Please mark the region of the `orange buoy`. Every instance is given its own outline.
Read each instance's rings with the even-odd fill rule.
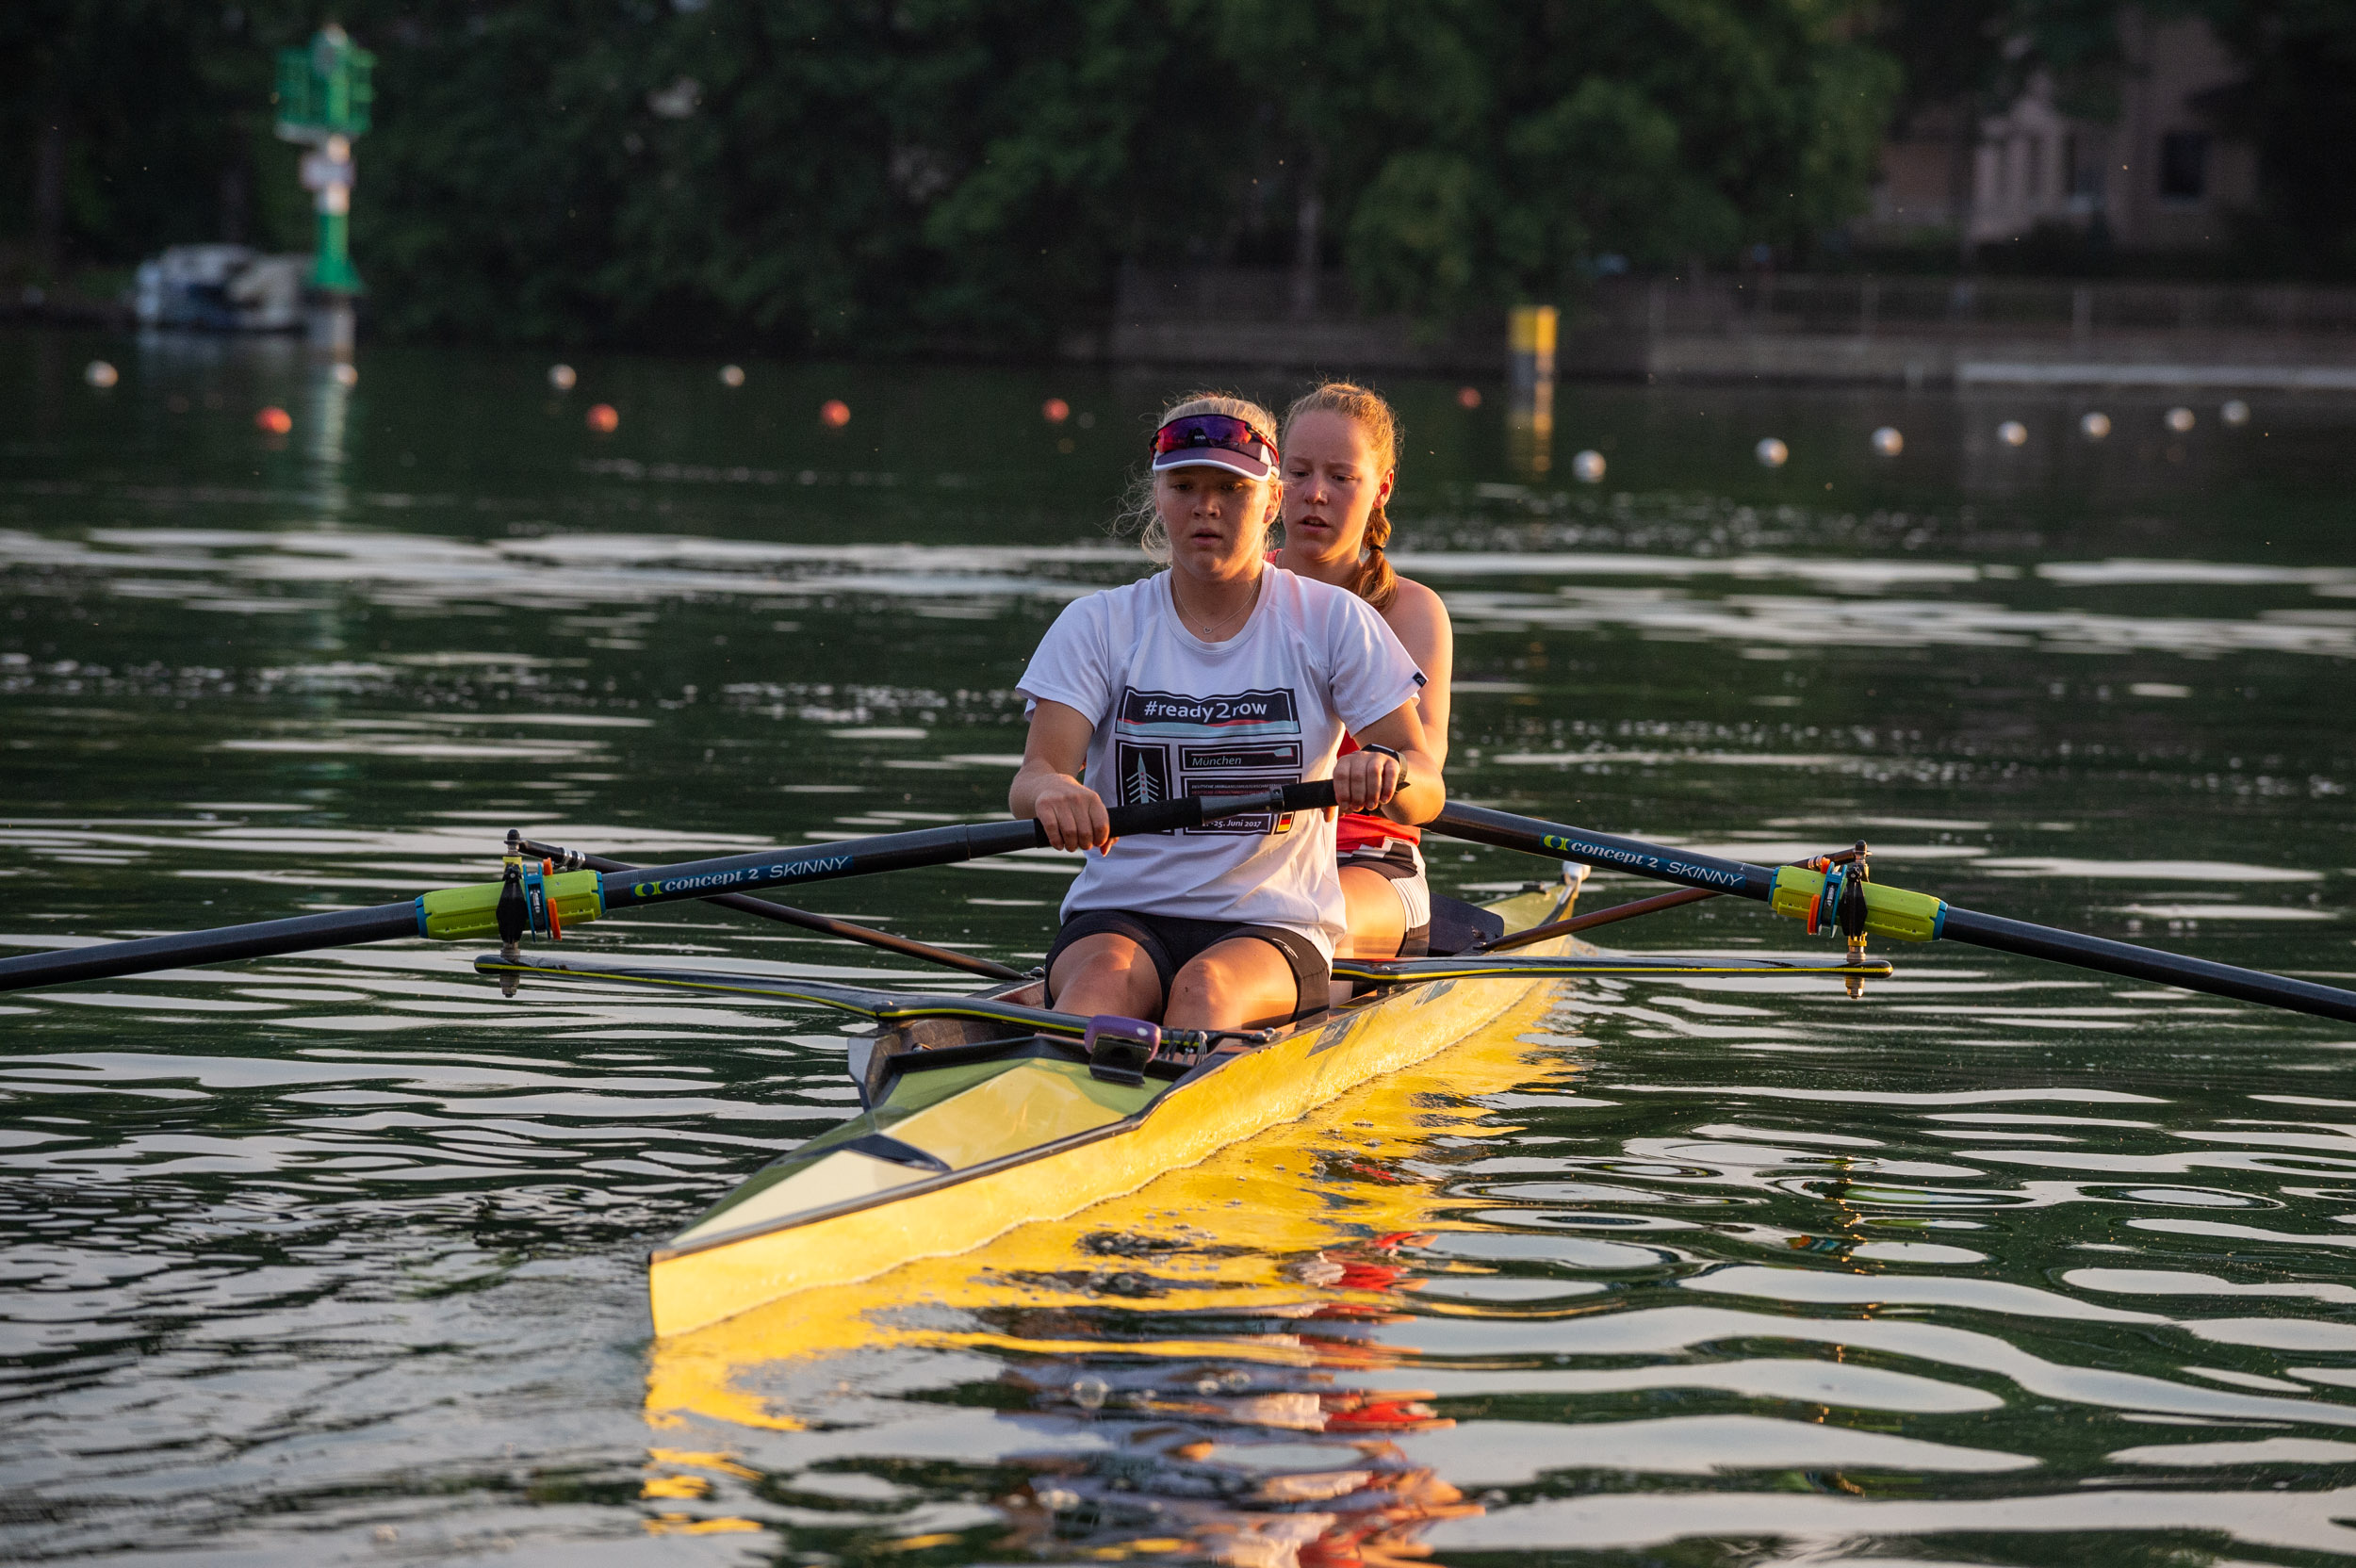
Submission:
[[[822,423],[830,428],[839,428],[847,424],[851,416],[847,404],[839,399],[829,399],[820,406],[819,415]]]
[[[610,434],[618,428],[619,418],[618,412],[610,404],[601,402],[593,405],[586,411],[585,421],[590,430],[600,434]]]
[[[282,408],[272,405],[264,407],[255,414],[254,420],[257,429],[268,434],[281,436],[287,434],[292,429],[293,422],[288,413]]]
[[[1456,395],[1456,400],[1461,407],[1466,410],[1476,410],[1481,405],[1482,396],[1477,387],[1468,384],[1460,387]]]
[[[1041,405],[1042,417],[1051,424],[1060,425],[1070,417],[1071,408],[1067,401],[1059,398],[1049,398]]]

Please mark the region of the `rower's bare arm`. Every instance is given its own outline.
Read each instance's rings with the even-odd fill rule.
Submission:
[[[1448,751],[1448,736],[1450,718],[1453,654],[1452,626],[1441,596],[1424,584],[1401,579],[1392,604],[1383,616],[1427,679],[1416,705],[1423,730],[1425,750],[1444,768]]]
[[[1092,720],[1068,705],[1041,699],[1031,715],[1023,760],[1009,791],[1009,812],[1016,818],[1034,818],[1041,823],[1054,848],[1068,850],[1108,847],[1113,841],[1104,802],[1080,779],[1094,727]]]
[[[1421,824],[1437,816],[1447,802],[1440,763],[1428,750],[1416,706],[1410,702],[1357,732],[1362,744],[1389,746],[1400,754],[1397,762],[1378,752],[1360,750],[1337,759],[1334,774],[1337,803],[1344,810],[1373,811],[1403,823]],[[1407,787],[1399,787],[1403,776]]]

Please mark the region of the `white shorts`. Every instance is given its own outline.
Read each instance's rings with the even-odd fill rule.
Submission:
[[[1362,845],[1338,857],[1339,869],[1361,868],[1384,876],[1402,906],[1404,931],[1399,956],[1419,956],[1428,955],[1431,921],[1431,893],[1424,862],[1416,843],[1403,840],[1384,840],[1378,843]]]

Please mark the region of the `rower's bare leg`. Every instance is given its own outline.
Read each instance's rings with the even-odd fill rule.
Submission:
[[[1244,938],[1219,942],[1181,968],[1175,977],[1163,1022],[1172,1028],[1223,1029],[1267,1027],[1290,1021],[1299,1004],[1298,986],[1291,965],[1275,946],[1259,939]]]
[[[1346,904],[1351,957],[1386,960],[1397,956],[1406,933],[1406,910],[1389,877],[1363,867],[1344,867],[1339,874]]]
[[[1163,1000],[1158,971],[1142,947],[1130,939],[1112,932],[1101,932],[1080,939],[1058,955],[1050,980],[1055,1010],[1083,1017],[1111,1014],[1151,1021],[1160,1014]]]

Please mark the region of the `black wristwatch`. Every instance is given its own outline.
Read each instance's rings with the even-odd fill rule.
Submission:
[[[1359,751],[1377,753],[1387,757],[1399,765],[1399,774],[1396,789],[1402,790],[1409,786],[1410,781],[1405,769],[1403,757],[1397,749],[1386,745],[1360,743]]]
[[[1388,745],[1361,743],[1359,750],[1384,755],[1399,765],[1399,776],[1397,788],[1403,790],[1408,787],[1410,781],[1405,770],[1403,758],[1398,750]]]

